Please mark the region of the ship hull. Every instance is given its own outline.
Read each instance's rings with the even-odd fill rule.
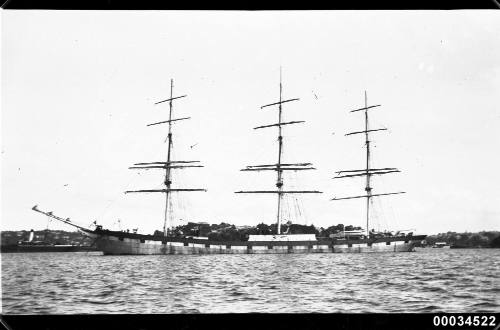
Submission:
[[[94,237],[97,250],[102,251],[104,255],[172,255],[213,254],[293,254],[316,253],[370,253],[393,252],[413,252],[416,244],[425,238],[425,236],[403,237],[392,237],[373,239],[347,240],[321,239],[314,241],[230,241],[224,242],[190,238],[175,238],[106,231],[99,232],[87,232],[88,235]]]

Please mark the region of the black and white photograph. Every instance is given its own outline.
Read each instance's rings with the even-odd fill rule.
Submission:
[[[4,10],[1,21],[1,315],[303,313],[475,313],[477,317],[436,318],[433,326],[474,326],[477,319],[491,329],[500,323],[492,314],[500,312],[500,171],[500,60],[500,12],[492,10],[378,10],[212,11],[152,10],[146,11]]]

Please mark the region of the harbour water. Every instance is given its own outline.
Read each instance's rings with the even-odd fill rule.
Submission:
[[[91,252],[65,253],[6,253],[1,255],[2,273],[2,305],[4,314],[144,313],[221,313],[252,312],[275,313],[317,312],[322,313],[397,312],[498,312],[500,308],[500,249],[434,249],[426,248],[413,253],[243,255],[104,256]]]

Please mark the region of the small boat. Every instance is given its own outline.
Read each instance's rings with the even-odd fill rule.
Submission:
[[[445,242],[435,242],[432,246],[432,248],[440,248],[449,249],[450,247],[451,246],[447,243]]]

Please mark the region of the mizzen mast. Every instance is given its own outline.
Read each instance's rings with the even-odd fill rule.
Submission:
[[[366,176],[366,180],[365,189],[366,195],[338,198],[334,197],[332,200],[342,200],[362,198],[366,198],[366,234],[369,235],[370,204],[371,198],[375,197],[406,193],[404,192],[396,192],[376,194],[372,194],[371,179],[372,175],[380,175],[401,172],[396,168],[370,168],[370,144],[369,133],[371,132],[387,130],[387,128],[371,129],[369,127],[369,123],[368,110],[381,106],[382,105],[376,105],[368,106],[366,90],[365,93],[365,107],[349,111],[352,112],[364,111],[365,125],[365,130],[352,132],[345,134],[345,136],[349,136],[359,134],[365,134],[366,156],[366,162],[365,169],[357,170],[346,170],[335,172],[338,174],[333,179],[356,177]]]
[[[286,103],[300,100],[296,98],[284,100],[282,96],[283,92],[281,72],[281,67],[280,69],[279,100],[280,101],[261,106],[261,109],[278,105],[278,123],[255,127],[254,129],[258,129],[274,127],[278,127],[278,155],[276,164],[254,165],[248,166],[240,171],[277,171],[277,179],[276,184],[277,190],[239,191],[235,193],[252,193],[277,194],[277,215],[276,219],[277,227],[277,234],[281,234],[281,203],[284,194],[311,193],[323,193],[319,191],[309,191],[305,190],[301,191],[297,190],[283,190],[283,171],[315,170],[311,163],[282,163],[283,145],[282,126],[303,123],[305,121],[297,121],[283,122],[282,117],[283,104]]]
[[[171,79],[170,94],[170,98],[156,102],[155,105],[160,104],[165,102],[169,102],[169,116],[168,120],[149,124],[146,126],[153,126],[163,124],[168,124],[168,138],[167,158],[166,162],[156,161],[157,162],[136,163],[128,169],[142,169],[146,170],[153,169],[164,169],[165,173],[164,184],[166,189],[152,189],[128,191],[124,193],[151,193],[156,192],[165,193],[165,209],[164,224],[163,228],[164,236],[168,236],[168,230],[171,225],[168,214],[170,210],[169,206],[170,200],[170,196],[172,192],[181,192],[206,191],[206,189],[171,188],[172,182],[172,169],[180,169],[194,167],[204,167],[201,165],[189,165],[195,163],[199,163],[199,161],[171,160],[171,155],[173,146],[172,131],[172,123],[175,122],[190,119],[190,117],[176,118],[172,119],[173,107],[173,101],[188,96],[184,95],[175,97],[173,95],[173,79]]]

